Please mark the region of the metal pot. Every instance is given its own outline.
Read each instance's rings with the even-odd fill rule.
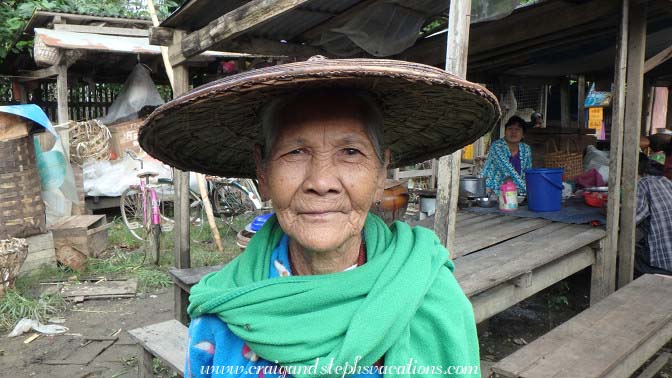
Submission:
[[[460,188],[460,193],[464,193],[467,197],[471,198],[486,197],[485,186],[485,180],[483,177],[471,176],[461,176],[460,179],[460,183],[459,190]]]

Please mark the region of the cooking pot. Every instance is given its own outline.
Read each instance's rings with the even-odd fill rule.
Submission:
[[[470,199],[482,197],[486,197],[485,186],[485,180],[483,177],[471,176],[461,176],[460,179],[460,184],[459,188],[461,194],[466,195]]]

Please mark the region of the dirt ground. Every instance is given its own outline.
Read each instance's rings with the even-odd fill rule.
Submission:
[[[173,290],[169,288],[138,295],[131,299],[89,300],[73,306],[60,317],[66,318],[64,325],[69,328],[69,334],[50,337],[42,336],[28,344],[24,344],[28,334],[13,338],[3,337],[0,349],[4,351],[0,356],[0,377],[60,377],[77,378],[100,377],[137,377],[137,347],[126,331],[135,328],[167,320],[172,318]],[[107,337],[120,330],[118,340],[98,355],[95,355],[101,348],[103,342],[94,342],[82,347],[86,342],[83,337]],[[85,364],[59,365],[48,365],[49,360],[64,360],[81,360],[76,362],[89,362]],[[169,377],[171,374],[164,371],[160,376]],[[83,336],[72,336],[80,333]]]
[[[133,299],[91,300],[73,306],[61,316],[66,319],[65,326],[70,327],[69,335],[49,337],[42,336],[28,344],[23,344],[28,335],[10,339],[3,337],[0,349],[0,377],[61,377],[76,378],[99,377],[137,377],[137,347],[125,331],[172,318],[173,290],[169,288],[142,294]],[[497,361],[567,320],[588,306],[589,271],[584,271],[540,293],[479,325],[479,336],[481,347],[481,358],[485,361]],[[118,340],[97,356],[103,342],[93,342],[84,346],[84,337],[105,337],[113,334],[120,329]],[[48,360],[64,360],[79,359],[81,364],[61,365],[50,365]],[[672,378],[672,367],[669,363],[655,378]],[[157,377],[170,377],[173,373],[157,365]]]

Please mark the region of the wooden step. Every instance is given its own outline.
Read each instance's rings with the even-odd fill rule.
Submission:
[[[492,370],[501,376],[527,378],[588,378],[607,377],[611,378],[628,377],[672,339],[672,277],[665,277],[657,275],[644,275],[568,321],[494,365]]]
[[[184,376],[184,370],[186,358],[186,352],[188,336],[188,328],[176,320],[171,320],[132,330],[128,332],[134,339],[138,341],[140,349],[140,354],[138,362],[140,377],[152,377],[152,357],[158,358],[165,363],[181,376]]]

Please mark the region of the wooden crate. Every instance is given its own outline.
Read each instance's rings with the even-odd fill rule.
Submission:
[[[28,255],[19,272],[20,275],[29,274],[36,270],[40,269],[43,265],[56,266],[56,260],[53,236],[51,232],[44,233],[26,238],[28,245]]]
[[[112,224],[107,224],[105,215],[78,215],[76,216],[65,217],[50,227],[53,234],[57,260],[61,263],[71,267],[74,269],[78,269],[82,267],[87,258],[92,257],[96,258],[101,256],[107,247],[108,229]]]

